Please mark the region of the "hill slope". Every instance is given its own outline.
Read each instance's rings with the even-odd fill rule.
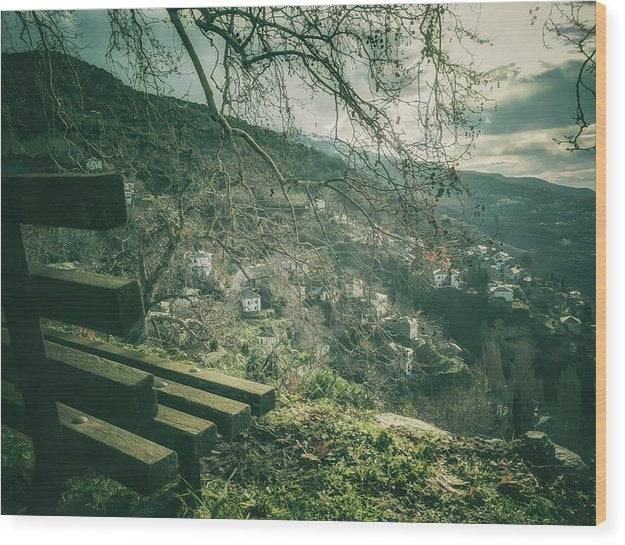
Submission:
[[[590,524],[593,518],[591,472],[570,476],[551,459],[531,464],[520,455],[521,444],[445,435],[434,438],[413,433],[382,428],[371,411],[353,409],[324,399],[315,402],[298,395],[283,393],[276,411],[256,421],[251,431],[235,444],[229,444],[207,462],[201,499],[189,514],[214,517],[470,522],[565,523]],[[583,219],[591,207],[588,193],[574,194],[539,180],[516,181],[496,175],[465,173],[465,182],[474,190],[477,202],[485,201],[486,213],[481,228],[488,234],[496,224],[502,241],[532,251],[536,261],[566,268],[573,244],[557,261],[553,246],[566,232],[579,230],[576,215],[569,213],[570,223],[562,224],[561,216],[578,200]],[[145,117],[146,98],[102,70],[82,63],[84,103],[76,100],[72,86],[58,86],[67,109],[79,115],[82,130],[89,139],[115,134],[115,143],[140,164],[148,163],[154,169],[171,160],[168,132],[155,131]],[[47,155],[48,145],[47,120],[34,92],[36,68],[28,56],[3,56],[3,72],[12,67],[13,77],[3,79],[3,162],[3,169],[24,170],[55,168]],[[181,147],[187,149],[184,161],[197,163],[216,146],[217,130],[203,106],[165,97],[147,97],[159,105]],[[112,483],[90,478],[74,481],[67,490],[60,508],[63,514],[127,514],[142,506],[142,500]],[[296,175],[313,180],[341,167],[339,160],[313,147],[285,141],[281,135],[249,127],[270,150],[285,157]],[[3,502],[11,502],[10,512],[19,511],[24,477],[33,458],[27,444],[15,434],[3,442]],[[474,220],[451,201],[442,204],[445,212],[470,222]],[[55,145],[62,149],[64,130],[57,128]],[[582,246],[577,260],[587,263],[586,246]]]
[[[325,400],[309,401],[294,397],[282,397],[276,410],[255,422],[252,430],[234,444],[227,444],[206,461],[207,472],[201,497],[183,515],[206,518],[428,522],[540,524],[593,524],[594,514],[591,481],[554,468],[548,469],[522,457],[524,443],[454,437],[444,433],[389,429],[376,422],[374,413],[350,410]],[[181,513],[167,503],[155,504],[110,481],[88,474],[69,482],[59,507],[59,515],[118,516],[131,513],[146,516],[175,516]],[[24,472],[32,461],[29,447],[18,435],[7,433],[3,435],[3,452],[13,455],[3,457],[3,514],[19,511],[22,501]]]
[[[594,297],[595,273],[595,192],[589,189],[568,187],[555,184],[537,178],[521,177],[507,177],[502,175],[468,171],[462,173],[462,180],[472,195],[462,207],[451,199],[445,199],[441,204],[442,212],[475,226],[484,234],[530,254],[535,268],[547,274],[552,273],[564,279],[567,284],[580,289],[589,297]],[[476,206],[484,206],[483,213],[477,217],[472,214]]]
[[[593,191],[556,185],[536,178],[512,178],[497,174],[466,171],[461,177],[472,196],[463,198],[461,205],[456,198],[442,199],[441,212],[479,228],[482,233],[529,253],[534,259],[534,265],[545,273],[552,273],[590,295],[594,294],[595,199]],[[210,119],[206,106],[164,96],[145,95],[123,84],[107,71],[75,59],[75,66],[80,74],[80,95],[72,86],[73,71],[59,61],[56,88],[60,102],[79,120],[78,127],[88,141],[114,141],[116,147],[109,146],[110,162],[115,163],[115,153],[123,152],[125,164],[116,168],[148,164],[152,170],[166,170],[171,160],[167,138],[148,116],[150,103],[175,127],[171,136],[177,137],[179,149],[188,150],[186,161],[197,163],[214,151],[220,128]],[[49,156],[49,149],[57,149],[57,160],[76,153],[76,149],[65,149],[65,138],[74,128],[55,127],[52,146],[49,141],[46,110],[36,89],[39,68],[36,60],[30,53],[2,55],[3,140],[2,155],[4,171],[47,170],[58,168]],[[313,180],[335,175],[342,170],[343,164],[327,139],[302,136],[294,141],[276,132],[244,125],[270,153],[298,178]],[[485,208],[478,218],[474,214],[475,207]],[[252,152],[243,147],[248,157]]]

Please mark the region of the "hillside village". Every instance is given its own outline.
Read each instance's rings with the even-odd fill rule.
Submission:
[[[361,322],[372,329],[381,328],[395,338],[394,346],[401,346],[410,352],[414,343],[432,342],[427,333],[427,319],[419,308],[404,312],[409,303],[390,296],[388,287],[380,283],[369,283],[355,270],[344,270],[334,285],[322,284],[314,280],[307,261],[270,255],[266,260],[247,263],[244,269],[238,267],[219,280],[225,283],[228,296],[236,305],[242,319],[260,321],[280,315],[283,309],[275,294],[263,297],[258,290],[269,279],[280,279],[287,296],[303,307],[317,306],[331,312],[341,299],[357,304],[361,312]],[[592,322],[582,322],[589,319],[588,302],[579,291],[562,289],[557,283],[543,279],[519,263],[519,259],[493,245],[477,244],[468,249],[457,261],[459,269],[451,267],[449,259],[429,265],[430,279],[424,278],[425,285],[432,290],[451,288],[466,293],[477,294],[477,287],[464,280],[468,275],[482,274],[487,278],[486,291],[491,301],[509,305],[511,309],[528,312],[529,316],[538,319],[555,332],[579,335],[593,328]],[[188,285],[183,296],[160,302],[160,308],[148,314],[154,332],[159,319],[168,314],[182,320],[192,319],[193,309],[202,305],[201,285],[215,276],[214,254],[205,249],[199,249],[186,255]],[[330,218],[353,244],[371,244],[372,238],[397,261],[414,262],[415,245],[420,245],[414,238],[405,240],[401,235],[392,232],[363,235],[366,229],[355,217],[345,213],[335,213]],[[259,335],[259,346],[271,346],[268,329],[263,328]],[[317,213],[327,214],[325,200],[318,198],[314,202]],[[400,364],[407,374],[411,374],[413,366]],[[217,264],[219,271],[224,269],[224,262]],[[307,206],[306,213],[310,213],[313,208]]]
[[[459,387],[469,392],[479,375],[475,350],[445,325],[445,316],[455,313],[460,300],[484,297],[491,317],[510,315],[539,327],[554,341],[573,351],[593,336],[592,308],[580,291],[563,286],[555,280],[540,277],[527,254],[518,252],[502,243],[479,241],[452,256],[444,250],[432,258],[422,241],[394,232],[390,226],[372,233],[357,212],[346,210],[318,195],[311,204],[299,207],[300,220],[321,216],[353,255],[374,248],[382,257],[383,265],[419,272],[411,278],[411,292],[397,287],[392,276],[376,275],[352,263],[339,263],[331,277],[321,277],[312,260],[305,255],[287,256],[277,253],[261,258],[234,263],[217,248],[197,239],[181,259],[182,292],[160,300],[147,314],[147,337],[158,345],[197,354],[212,366],[233,365],[225,362],[233,358],[260,359],[265,379],[270,369],[284,380],[296,380],[320,366],[338,369],[336,361],[345,361],[342,374],[363,381],[362,368],[353,357],[365,342],[381,374],[406,385],[412,396],[423,396],[424,384],[438,392]],[[211,334],[217,302],[223,314],[230,314],[231,343]],[[302,368],[276,370],[276,361],[285,354],[311,354]],[[490,411],[505,421],[512,418],[512,407],[505,397],[489,401]],[[133,214],[141,213],[141,193],[129,182],[125,191]],[[316,324],[314,339],[305,339],[302,330],[305,319]],[[535,421],[554,419],[537,405]],[[285,206],[276,199],[269,214],[280,214]],[[444,295],[447,309],[430,305]],[[54,266],[75,267],[79,264],[58,263]],[[102,164],[94,160],[90,167],[97,170]],[[68,241],[67,234],[60,233],[61,241]]]

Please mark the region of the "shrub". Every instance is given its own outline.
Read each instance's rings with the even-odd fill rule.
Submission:
[[[325,398],[332,400],[343,405],[348,405],[360,408],[369,409],[374,408],[375,404],[373,399],[363,385],[352,383],[342,377],[332,370],[327,368],[321,368],[313,371],[304,377],[299,384],[299,391],[302,396],[311,400]]]

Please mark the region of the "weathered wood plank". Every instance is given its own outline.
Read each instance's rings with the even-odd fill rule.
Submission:
[[[248,427],[251,419],[251,413],[249,405],[185,385],[155,377],[155,385],[158,403],[195,416],[213,421],[217,426],[217,431],[228,439],[232,439]]]
[[[131,424],[130,430],[139,435],[169,448],[177,453],[178,457],[181,476],[192,485],[197,488],[200,484],[200,459],[208,455],[216,442],[217,426],[212,422],[159,404],[157,415],[152,420],[141,423]],[[125,427],[121,422],[119,427]]]
[[[132,423],[132,431],[180,453],[186,453],[195,457],[200,457],[208,455],[215,444],[217,428],[215,424],[208,420],[191,415],[163,405],[158,405],[158,411],[154,419],[148,421]]]
[[[21,225],[7,221],[3,214],[2,221],[2,303],[5,307],[7,325],[13,336],[13,352],[19,356],[24,376],[22,383],[24,402],[29,420],[31,424],[33,448],[35,455],[35,465],[28,495],[28,511],[33,514],[47,514],[56,501],[60,486],[60,481],[53,469],[54,460],[53,455],[57,444],[61,439],[61,428],[59,423],[55,401],[50,395],[44,378],[45,357],[44,342],[41,330],[40,319],[36,309],[26,297],[28,293],[26,284],[29,268],[23,242]]]
[[[121,337],[125,336],[143,324],[144,314],[140,287],[137,281],[93,273],[37,266],[32,268],[24,291],[25,303],[36,309],[40,316],[97,330]]]
[[[64,438],[55,457],[59,464],[58,470],[68,475],[80,469],[88,467],[100,473],[111,477],[141,493],[151,493],[176,480],[178,470],[176,453],[163,446],[61,403],[57,403],[59,418]],[[21,396],[11,383],[2,381],[2,423],[27,435],[31,433]]]
[[[44,336],[48,340],[137,368],[157,375],[165,380],[172,380],[179,383],[236,400],[250,405],[253,415],[263,415],[275,406],[275,389],[265,385],[223,374],[213,370],[195,368],[163,358],[143,354],[106,343],[87,339],[74,335],[44,328]]]
[[[137,421],[148,420],[157,415],[156,395],[154,389],[154,377],[149,373],[47,341],[44,344],[46,356],[45,380],[48,390],[58,400],[107,420],[120,421]],[[13,352],[7,332],[2,329],[2,370],[3,376],[22,385],[24,379],[20,362]]]
[[[177,454],[181,476],[192,485],[196,487],[200,485],[200,459],[210,453],[216,442],[217,428],[212,422],[159,404],[157,414],[154,419],[140,422],[121,418],[117,421],[105,421],[170,449]],[[30,429],[23,406],[19,411],[6,410],[3,404],[2,423],[16,430]],[[3,403],[5,397],[15,403],[16,399],[22,400],[21,395],[12,383],[6,382],[7,391],[3,391]]]
[[[127,221],[127,214],[123,178],[118,174],[94,174],[86,173],[68,174],[40,174],[2,175],[2,214],[9,222],[93,230],[106,230],[124,225]]]

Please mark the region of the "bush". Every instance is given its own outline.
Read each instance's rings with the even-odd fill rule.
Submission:
[[[374,400],[362,385],[349,382],[332,370],[327,368],[322,368],[313,371],[302,379],[299,385],[299,391],[302,396],[311,400],[323,398],[329,399],[343,405],[348,405],[360,408],[368,409],[372,409],[376,406]]]

